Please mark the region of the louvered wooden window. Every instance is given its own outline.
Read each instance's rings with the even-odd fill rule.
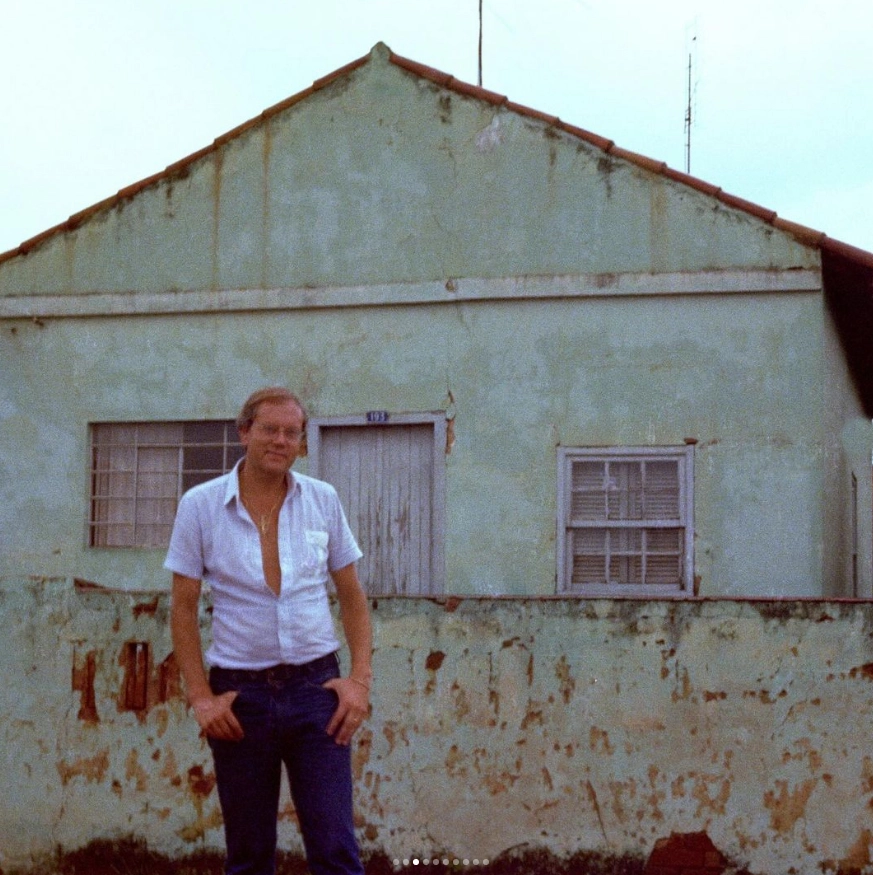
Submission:
[[[559,461],[559,566],[558,591],[586,595],[666,595],[692,591],[692,448],[648,448],[614,449],[561,449]]]

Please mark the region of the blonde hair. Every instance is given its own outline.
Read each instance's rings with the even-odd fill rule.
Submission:
[[[255,420],[260,405],[266,402],[273,403],[292,402],[297,406],[303,417],[303,428],[305,432],[308,417],[306,409],[298,397],[289,390],[283,387],[275,386],[260,389],[251,394],[242,407],[236,421],[238,431],[247,430]]]

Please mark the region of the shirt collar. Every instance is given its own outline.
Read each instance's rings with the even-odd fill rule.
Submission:
[[[229,505],[236,498],[241,504],[241,496],[239,480],[239,474],[241,466],[244,461],[245,457],[242,457],[230,472],[227,481],[224,500],[225,505]],[[287,475],[289,482],[289,487],[286,495],[286,499],[300,490],[299,480],[294,475],[293,471],[289,470]]]
[[[235,498],[239,498],[240,494],[239,479],[239,470],[243,459],[240,459],[231,471],[227,479],[224,500],[225,505],[229,505]]]

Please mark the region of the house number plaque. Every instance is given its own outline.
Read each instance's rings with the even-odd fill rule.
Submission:
[[[387,423],[389,420],[389,415],[388,411],[368,411],[366,415],[366,421],[369,423]]]

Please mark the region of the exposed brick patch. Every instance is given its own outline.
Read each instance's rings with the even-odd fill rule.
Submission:
[[[659,839],[656,843],[644,869],[644,875],[724,875],[728,862],[704,831],[695,833],[672,833],[669,838]]]
[[[96,706],[95,683],[97,655],[95,650],[91,650],[85,655],[84,664],[80,659],[78,653],[74,653],[74,658],[72,670],[72,689],[81,693],[80,706],[78,714],[78,719],[91,724],[99,723],[99,717]]]
[[[431,651],[426,660],[425,666],[428,671],[438,671],[443,663],[446,655],[443,651]]]

